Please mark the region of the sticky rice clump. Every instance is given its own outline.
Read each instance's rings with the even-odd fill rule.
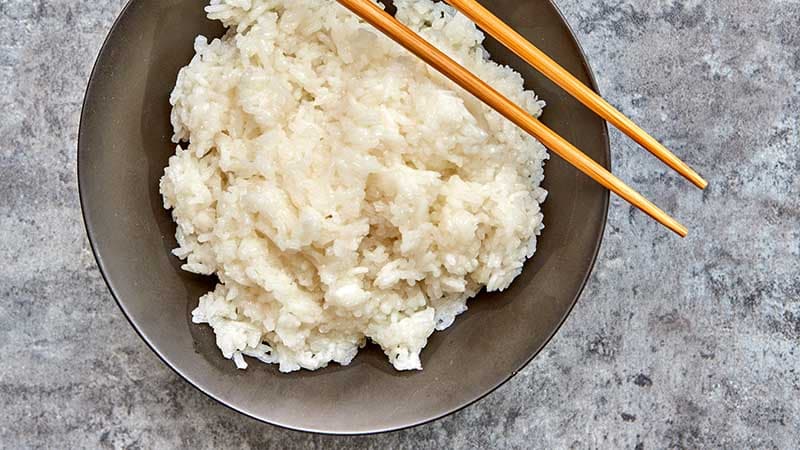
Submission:
[[[396,370],[421,369],[420,353],[433,331],[448,328],[479,290],[497,291],[508,287],[535,251],[538,233],[543,229],[540,205],[547,193],[539,187],[547,154],[542,145],[334,1],[330,0],[212,0],[206,10],[209,18],[220,21],[229,29],[221,39],[196,38],[194,59],[180,71],[171,99],[175,143],[179,144],[160,182],[164,203],[177,224],[175,255],[184,260],[183,270],[218,277],[216,288],[200,298],[192,320],[212,326],[221,354],[246,369],[246,356],[277,365],[284,372],[325,367],[331,360],[346,366],[369,340],[381,347]],[[427,0],[397,0],[397,18],[532,114],[539,116],[544,103],[523,86],[521,75],[490,60],[482,46],[483,36],[470,21],[447,6]]]

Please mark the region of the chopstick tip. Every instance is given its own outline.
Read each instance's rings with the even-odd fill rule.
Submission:
[[[684,176],[691,182],[700,189],[703,190],[708,186],[708,182],[696,172],[688,168],[688,165],[685,170]]]
[[[669,216],[662,212],[662,216],[652,216],[662,224],[682,238],[685,238],[688,234],[688,229],[682,224],[673,218]]]

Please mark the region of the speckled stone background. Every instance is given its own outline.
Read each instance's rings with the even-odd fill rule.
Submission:
[[[0,448],[124,447],[129,448],[489,448],[800,448],[800,142],[800,0],[686,0],[557,0],[588,54],[604,94],[708,177],[712,185],[705,193],[697,191],[615,132],[612,137],[614,171],[692,228],[691,238],[679,240],[614,198],[599,262],[578,306],[548,348],[518,376],[478,404],[443,420],[418,428],[380,436],[339,438],[289,432],[245,418],[211,401],[179,378],[149,350],[125,320],[102,282],[85,238],[76,189],[76,138],[83,91],[95,56],[124,0],[0,0],[0,407]]]

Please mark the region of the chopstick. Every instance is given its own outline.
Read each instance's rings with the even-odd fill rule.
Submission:
[[[498,92],[369,0],[336,0],[351,11],[401,45],[441,73],[531,135],[579,170],[682,237],[687,236],[687,229],[652,203],[531,115]]]
[[[583,104],[627,135],[662,161],[701,189],[705,189],[708,183],[701,176],[645,131],[539,49],[475,0],[444,0],[466,16],[493,37]]]

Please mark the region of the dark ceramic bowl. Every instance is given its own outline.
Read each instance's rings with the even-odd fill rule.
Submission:
[[[168,99],[179,69],[191,60],[195,35],[221,36],[221,25],[204,19],[204,0],[131,0],[119,17],[102,48],[88,86],[80,125],[78,161],[80,194],[87,231],[99,266],[115,299],[135,329],[164,362],[198,389],[227,406],[256,419],[291,429],[342,434],[381,432],[416,425],[447,415],[485,396],[523,368],[552,337],[572,309],[591,271],[603,234],[609,194],[556,156],[547,163],[545,186],[550,194],[544,206],[545,228],[536,254],[510,289],[502,293],[478,295],[450,329],[435,333],[422,353],[423,371],[396,373],[380,350],[368,345],[347,368],[335,364],[315,372],[279,373],[275,366],[252,363],[247,371],[240,371],[218,351],[210,327],[191,324],[190,315],[200,296],[213,287],[214,279],[184,272],[170,250],[175,247],[174,226],[158,192],[158,181],[173,151]],[[486,45],[495,60],[513,66],[548,104],[542,120],[605,167],[609,165],[608,135],[604,122],[489,38]],[[484,0],[484,4],[590,86],[596,86],[582,51],[560,13],[550,1]]]

